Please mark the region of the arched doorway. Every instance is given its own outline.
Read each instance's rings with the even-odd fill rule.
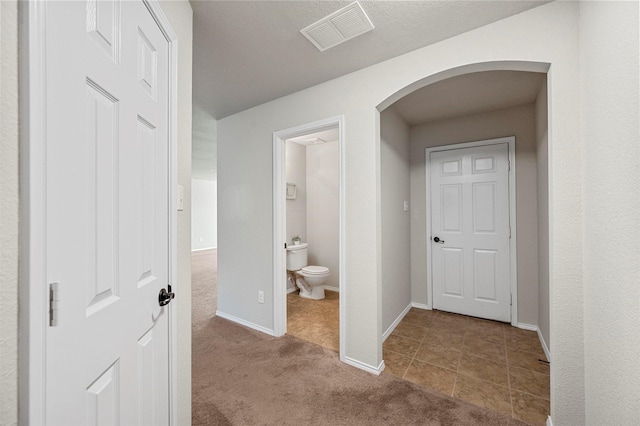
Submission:
[[[380,105],[380,137],[382,268],[382,314],[385,364],[392,373],[455,396],[464,396],[474,380],[483,380],[502,389],[507,401],[501,408],[511,410],[511,396],[523,391],[514,376],[515,387],[511,389],[510,376],[523,373],[515,367],[513,372],[507,368],[509,352],[545,359],[549,357],[548,222],[548,163],[546,66],[542,64],[497,63],[471,65],[444,72],[421,80],[396,93]],[[517,174],[513,184],[518,214],[514,221],[513,235],[519,232],[518,259],[511,268],[518,285],[514,293],[514,307],[521,306],[519,314],[514,308],[512,327],[501,329],[498,335],[506,343],[480,348],[470,335],[480,333],[475,320],[464,318],[457,323],[466,323],[461,329],[448,328],[449,340],[428,325],[445,326],[443,322],[437,322],[431,293],[430,246],[434,244],[428,231],[430,206],[425,194],[429,184],[425,149],[465,143],[515,135],[515,151],[512,166]],[[466,367],[477,361],[473,356],[492,360],[494,366],[504,364],[505,368],[491,377],[481,377]],[[531,375],[539,379],[541,389],[534,392],[549,405],[549,366],[542,362],[538,371],[534,365]],[[411,305],[402,310],[402,286],[411,296]],[[411,259],[406,265],[398,267],[398,259]],[[456,322],[457,318],[442,314],[441,319]],[[436,348],[425,343],[429,338],[438,342]],[[420,323],[420,314],[424,314],[425,322]],[[457,376],[460,367],[466,373]],[[516,341],[527,345],[518,347]],[[449,374],[453,368],[457,374]]]

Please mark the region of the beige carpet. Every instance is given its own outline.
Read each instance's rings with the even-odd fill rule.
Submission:
[[[217,308],[217,249],[198,251],[192,253],[192,331],[194,332],[205,326],[209,320],[214,316]]]
[[[216,250],[193,252],[192,315],[192,393],[193,425],[524,425],[518,421],[433,391],[390,375],[376,376],[339,362],[336,352],[291,336],[274,338],[214,316],[216,308]]]
[[[274,338],[238,325],[216,316],[193,335],[193,425],[447,425],[522,425],[523,423],[488,410],[437,393],[390,375],[376,376],[339,362],[335,352],[291,336]]]

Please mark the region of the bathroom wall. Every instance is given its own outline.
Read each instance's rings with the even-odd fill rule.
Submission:
[[[217,248],[217,181],[213,180],[196,179],[192,179],[192,217],[191,240],[191,249],[196,250],[212,248]]]
[[[324,285],[339,290],[339,144],[338,140],[329,142],[307,146],[306,151],[307,177],[307,241],[309,245],[309,264],[329,267],[331,273]]]
[[[536,137],[534,104],[435,122],[411,127],[411,196],[412,204],[411,231],[411,250],[412,302],[427,303],[426,236],[425,187],[425,148],[430,147],[490,139],[506,136],[516,136],[516,179],[518,299],[518,322],[538,326],[538,246]]]
[[[386,332],[391,325],[407,307],[411,302],[411,238],[410,217],[411,213],[410,192],[410,166],[409,127],[391,107],[380,113],[380,181],[381,215],[382,321],[382,331]],[[404,201],[409,202],[409,211],[404,211]]]
[[[296,184],[296,199],[286,199],[286,240],[290,245],[293,236],[299,236],[303,242],[307,242],[307,158],[305,146],[290,141],[286,141],[286,182]]]

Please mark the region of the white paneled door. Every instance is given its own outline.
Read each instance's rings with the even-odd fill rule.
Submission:
[[[433,298],[434,309],[507,322],[511,321],[509,190],[509,147],[507,143],[492,145],[430,152],[430,160],[431,239]]]
[[[47,285],[53,284],[52,324],[46,331],[46,422],[51,425],[163,425],[169,423],[169,305],[160,306],[159,294],[169,283],[169,106],[169,44],[146,4],[141,1],[88,1],[46,2],[46,184],[46,238],[45,249]]]

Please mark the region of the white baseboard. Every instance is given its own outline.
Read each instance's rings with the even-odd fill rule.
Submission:
[[[407,314],[411,308],[413,304],[409,304],[400,314],[383,334],[382,338],[383,343],[388,337],[395,329]]]
[[[550,416],[549,415],[546,422],[546,426],[553,426],[552,420]]]
[[[205,248],[193,249],[190,251],[194,252],[197,252],[207,250],[217,249],[217,247],[209,247]]]
[[[537,332],[538,336],[544,352],[546,357],[549,362],[551,362],[551,356],[550,351],[544,338],[539,328],[538,327]]]
[[[538,326],[524,323],[518,323],[518,328],[519,328],[536,332],[546,357],[549,362],[551,362],[551,358],[550,351],[544,339]]]
[[[366,371],[375,375],[380,375],[385,367],[384,360],[380,363],[378,367],[374,367],[365,363],[359,361],[345,356],[344,361],[345,363],[352,366],[362,370]]]
[[[433,310],[426,304],[424,304],[413,302],[411,303],[411,307],[414,307],[420,309],[429,310]]]
[[[519,322],[517,325],[518,328],[527,330],[532,331],[537,331],[538,329],[539,328],[535,325],[528,324]]]
[[[293,288],[288,288],[287,290],[287,294],[293,293],[294,292],[298,290],[297,287],[291,287]]]
[[[265,327],[261,326],[231,315],[225,313],[218,310],[215,315],[236,323],[255,330],[266,334],[271,336],[275,336],[274,331]]]

